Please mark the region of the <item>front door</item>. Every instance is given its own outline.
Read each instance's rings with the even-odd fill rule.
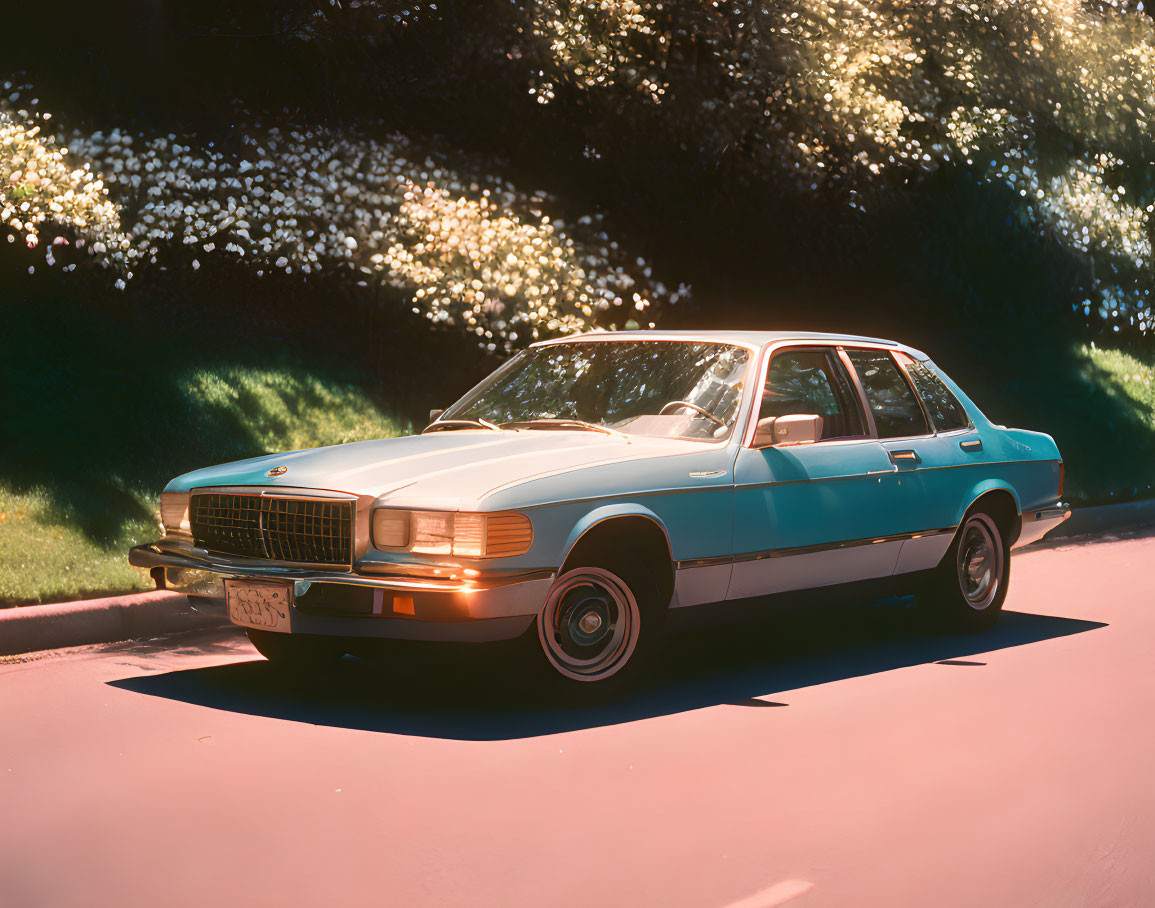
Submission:
[[[879,539],[886,521],[883,485],[896,469],[882,445],[873,437],[859,396],[835,347],[792,347],[775,351],[767,368],[756,419],[793,414],[813,414],[823,417],[823,433],[818,443],[760,449],[742,446],[735,462],[734,564],[728,598],[737,599],[891,575],[902,543]]]

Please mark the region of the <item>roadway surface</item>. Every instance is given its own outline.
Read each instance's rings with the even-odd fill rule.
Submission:
[[[347,659],[331,679],[286,688],[237,632],[219,631],[144,643],[108,645],[0,660],[0,904],[6,906],[306,905],[649,906],[700,908],[795,906],[1066,906],[1155,904],[1155,607],[1155,537],[1044,549],[1015,556],[1006,614],[997,630],[977,637],[937,637],[920,630],[899,603],[805,614],[677,640],[653,686],[637,698],[614,707],[559,711],[525,696],[506,660],[441,654],[391,666]]]

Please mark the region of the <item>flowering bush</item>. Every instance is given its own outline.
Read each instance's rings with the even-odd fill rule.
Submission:
[[[37,226],[48,221],[73,229],[102,263],[123,270],[118,286],[137,269],[159,263],[174,247],[188,247],[194,270],[210,254],[247,262],[261,274],[276,271],[309,275],[333,269],[361,286],[384,285],[409,293],[415,312],[423,312],[432,322],[463,326],[492,351],[552,334],[649,321],[655,302],[675,302],[687,289],[672,292],[651,277],[643,259],[628,259],[601,229],[599,216],[582,216],[573,229],[542,212],[551,197],[521,192],[495,175],[464,175],[399,135],[380,140],[348,131],[270,129],[243,134],[240,153],[228,153],[169,136],[143,140],[120,130],[70,134],[68,154],[40,139],[29,112],[3,109],[6,163],[13,174],[4,220],[35,244]],[[35,188],[23,202],[18,196],[29,179]],[[70,172],[65,160],[85,162]]]
[[[12,232],[7,235],[11,242],[19,235],[30,248],[38,245],[42,224],[68,226],[100,239],[118,249],[128,248],[129,240],[121,231],[117,207],[108,197],[103,181],[94,177],[87,162],[73,170],[66,159],[67,150],[58,148],[50,137],[41,136],[42,127],[29,118],[26,111],[13,112],[0,107],[0,219]]]
[[[610,311],[625,304],[631,314],[645,313],[651,304],[647,296],[631,291],[635,281],[625,270],[605,267],[605,250],[581,249],[546,216],[526,223],[508,213],[485,190],[479,199],[455,198],[446,188],[409,183],[395,225],[399,230],[396,241],[385,253],[372,256],[372,263],[417,286],[415,297],[429,319],[467,324],[477,334],[491,339],[495,331],[513,341],[526,334],[536,339],[542,326],[551,333],[578,331],[590,324],[597,311]]]
[[[542,62],[529,91],[543,104],[555,99],[563,86],[592,104],[666,106],[663,120],[674,134],[689,138],[704,154],[742,148],[753,166],[809,190],[842,193],[853,210],[868,204],[871,191],[948,164],[970,167],[986,180],[1010,185],[1037,226],[1091,261],[1096,276],[1086,308],[1147,331],[1152,326],[1149,218],[1155,197],[1147,166],[1155,151],[1155,28],[1140,4],[1119,0],[1003,0],[999,2],[814,0],[672,3],[664,0],[536,0],[531,18]]]
[[[1140,3],[1123,0],[617,0],[479,0],[472,4],[394,0],[290,0],[276,4],[209,4],[196,33],[237,42],[259,37],[262,54],[237,53],[206,78],[220,94],[241,91],[302,105],[301,122],[328,115],[336,99],[352,122],[381,109],[428,125],[432,99],[471,98],[436,119],[457,146],[469,148],[481,133],[488,148],[508,116],[521,117],[525,142],[577,172],[603,157],[618,194],[601,196],[630,204],[629,173],[721,174],[706,190],[726,196],[686,211],[687,232],[711,233],[733,197],[752,189],[771,202],[784,188],[839,205],[847,223],[879,209],[878,201],[944,167],[1012,192],[1026,228],[1057,241],[1079,262],[1081,306],[1115,329],[1151,330],[1150,219],[1155,193],[1148,162],[1155,159],[1155,27]],[[399,137],[328,128],[279,131],[252,127],[230,154],[179,136],[146,140],[115,132],[67,137],[79,166],[90,159],[94,182],[102,176],[132,243],[127,249],[113,225],[90,246],[127,269],[146,266],[172,243],[187,243],[197,257],[227,254],[262,270],[347,270],[354,281],[400,288],[432,322],[461,324],[498,348],[550,331],[654,319],[660,305],[676,298],[604,237],[599,222],[561,224],[558,199],[530,195],[454,156],[454,167]],[[173,23],[168,45],[187,55],[200,53]],[[164,94],[203,93],[180,73]],[[673,200],[653,218],[658,228],[680,214]],[[122,91],[140,80],[126,63],[117,83]],[[647,212],[627,211],[625,220],[644,221]],[[684,186],[671,184],[665,194],[675,201]],[[7,112],[24,129],[36,126]]]

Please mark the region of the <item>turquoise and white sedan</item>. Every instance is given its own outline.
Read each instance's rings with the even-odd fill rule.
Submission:
[[[374,638],[457,641],[523,640],[538,653],[542,676],[577,691],[617,687],[637,675],[657,647],[670,613],[815,588],[890,579],[896,591],[921,589],[939,617],[963,629],[993,626],[1007,592],[1011,548],[1037,540],[1067,517],[1060,452],[1049,435],[994,425],[925,353],[892,341],[846,335],[774,332],[637,332],[582,335],[538,343],[513,357],[416,435],[276,454],[198,470],[173,479],[162,494],[163,539],[132,549],[130,561],[170,586],[209,581],[225,598],[229,616],[269,660],[292,665],[335,659]]]

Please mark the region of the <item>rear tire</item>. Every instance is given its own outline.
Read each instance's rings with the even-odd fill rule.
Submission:
[[[955,632],[977,632],[993,628],[998,620],[1008,590],[1010,571],[1010,547],[998,522],[992,515],[980,508],[967,513],[950,546],[931,578],[929,593],[931,612],[943,629]]]
[[[661,643],[669,603],[661,601],[658,580],[645,564],[625,554],[597,565],[573,566],[555,580],[537,620],[538,665],[550,698],[576,705],[604,702],[622,697],[636,688],[652,666]]]
[[[256,629],[247,629],[248,638],[256,650],[278,669],[300,672],[317,672],[332,667],[347,652],[340,638],[268,632]]]

